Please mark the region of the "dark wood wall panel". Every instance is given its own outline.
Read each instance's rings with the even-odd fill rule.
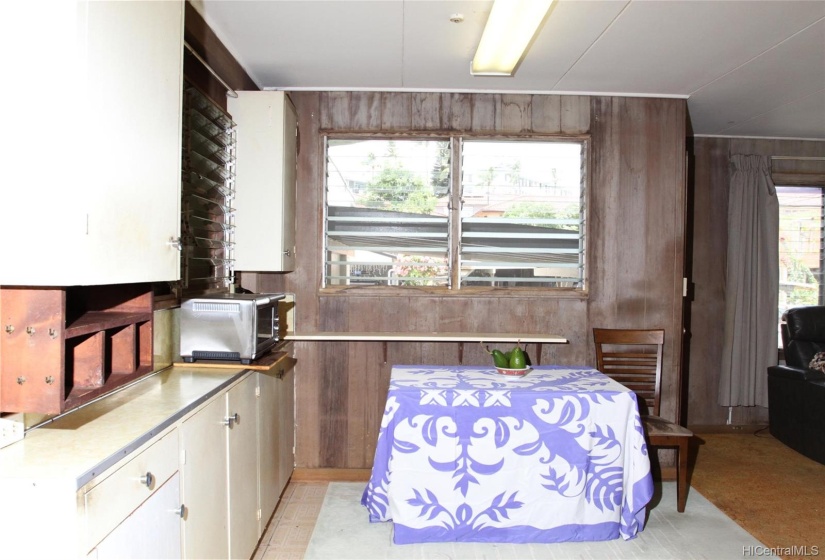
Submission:
[[[258,87],[251,78],[209,27],[201,16],[193,7],[188,0],[185,4],[184,22],[184,39],[207,63],[221,78],[235,90],[258,90]],[[202,92],[224,110],[227,110],[226,89],[188,50],[184,48],[184,76]]]
[[[691,425],[725,425],[728,421],[728,408],[718,405],[717,400],[724,335],[725,289],[725,267],[727,248],[727,217],[730,156],[734,154],[749,154],[773,156],[825,157],[825,142],[767,139],[727,138],[695,138],[692,149],[693,173],[692,189],[693,209],[691,214],[692,246],[691,262],[693,289],[689,320],[691,335],[689,356],[688,379],[687,422]],[[731,423],[735,425],[765,424],[768,420],[767,409],[759,407],[734,407],[731,414]],[[782,160],[782,170],[810,172],[823,163],[800,160]]]
[[[685,105],[657,99],[595,98],[593,102],[593,175],[590,206],[593,210],[591,232],[595,232],[590,263],[591,292],[588,301],[588,327],[664,328],[666,333],[664,368],[671,374],[663,377],[662,415],[677,419],[679,411],[679,374],[681,358],[682,273],[684,261],[685,149],[684,136]]]
[[[664,326],[669,332],[678,329],[681,311],[681,257],[685,121],[685,101],[671,100],[451,93],[291,92],[301,131],[298,177],[297,264],[294,273],[258,275],[257,289],[296,293],[296,324],[299,331],[334,330],[373,331],[447,331],[559,333],[570,341],[565,345],[543,345],[542,363],[593,365],[592,326]],[[323,294],[320,290],[323,243],[323,134],[332,131],[352,132],[465,131],[470,133],[591,135],[588,259],[590,295],[586,297],[474,295],[417,293],[395,296]],[[459,356],[456,343],[388,343],[386,360],[381,342],[342,343],[296,342],[296,465],[301,468],[370,468],[383,412],[391,366],[395,363],[456,364]],[[489,364],[489,357],[479,344],[464,344],[464,364]],[[669,378],[664,399],[667,411],[675,411],[675,381]],[[668,347],[667,364],[678,363],[678,347]],[[535,357],[535,345],[528,346],[528,354]]]

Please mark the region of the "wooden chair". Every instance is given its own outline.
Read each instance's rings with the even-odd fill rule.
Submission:
[[[598,370],[632,390],[636,393],[646,437],[650,447],[675,447],[677,451],[677,512],[684,512],[687,495],[687,467],[690,439],[694,436],[692,432],[676,423],[664,419],[659,416],[664,334],[663,330],[604,329],[593,328]]]

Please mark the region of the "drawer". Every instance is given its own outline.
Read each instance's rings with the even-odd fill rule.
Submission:
[[[129,460],[110,475],[85,493],[84,499],[85,505],[86,537],[85,543],[88,551],[96,545],[178,471],[179,453],[177,430],[173,430],[156,442]],[[151,483],[146,484],[147,473],[151,474]]]

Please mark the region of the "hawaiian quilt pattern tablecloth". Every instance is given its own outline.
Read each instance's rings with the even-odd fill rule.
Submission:
[[[394,543],[462,541],[493,542],[541,542],[592,541],[634,537],[644,527],[645,507],[654,493],[650,465],[635,393],[592,368],[538,366],[523,377],[507,377],[485,367],[394,366],[371,476],[360,502],[368,509],[370,522],[394,521]]]

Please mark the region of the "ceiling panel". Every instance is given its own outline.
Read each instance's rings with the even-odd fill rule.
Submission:
[[[470,87],[470,64],[493,1],[441,1],[436,7],[430,2],[405,2],[404,17],[405,30],[404,37],[405,47],[403,59],[404,87],[425,89],[449,89],[458,90]],[[463,23],[452,23],[449,18],[454,14],[461,14],[465,17]],[[451,84],[451,88],[439,87],[446,83]]]
[[[560,1],[556,3],[518,70],[513,80],[523,80],[526,89],[537,91],[565,91],[558,88],[557,84],[577,62],[592,44],[597,41],[604,31],[619,15],[630,0],[610,1]],[[573,88],[565,90],[575,92],[583,91]]]
[[[825,19],[802,31],[752,61],[706,86],[690,98],[689,103],[691,119],[694,127],[709,134],[729,134],[735,125],[743,125],[773,110],[789,105],[782,113],[786,114],[794,110],[793,103],[825,88]],[[748,128],[755,128],[752,123]]]
[[[190,0],[260,87],[291,90],[369,89],[403,91],[473,91],[686,97],[694,133],[825,139],[822,114],[805,114],[822,108],[814,92],[825,90],[825,0],[558,0],[514,77],[471,77],[469,67],[493,0]],[[464,14],[464,23],[456,24],[448,20],[453,13]]]
[[[405,3],[406,46],[404,56],[404,83],[405,87],[442,90],[529,91],[549,91],[619,13],[629,0],[615,1],[557,2],[514,77],[471,76],[470,65],[493,1],[444,2],[418,1]],[[466,18],[460,25],[449,22],[450,13],[462,13]],[[434,9],[434,5],[441,5],[445,8]]]
[[[399,1],[315,1],[247,0],[241,1],[211,0],[203,4],[203,17],[260,87],[287,88],[291,87],[398,88],[402,86],[402,48],[404,3]]]
[[[795,2],[797,9],[789,10],[786,2],[736,2],[716,1],[702,2],[645,1],[630,3],[615,22],[554,89],[564,90],[584,90],[652,94],[688,95],[704,85],[744,63],[809,25],[812,20],[825,15],[825,2]]]
[[[795,102],[786,104],[737,125],[722,128],[717,134],[729,136],[762,136],[765,130],[790,130],[793,138],[822,138],[825,130],[825,88]]]

